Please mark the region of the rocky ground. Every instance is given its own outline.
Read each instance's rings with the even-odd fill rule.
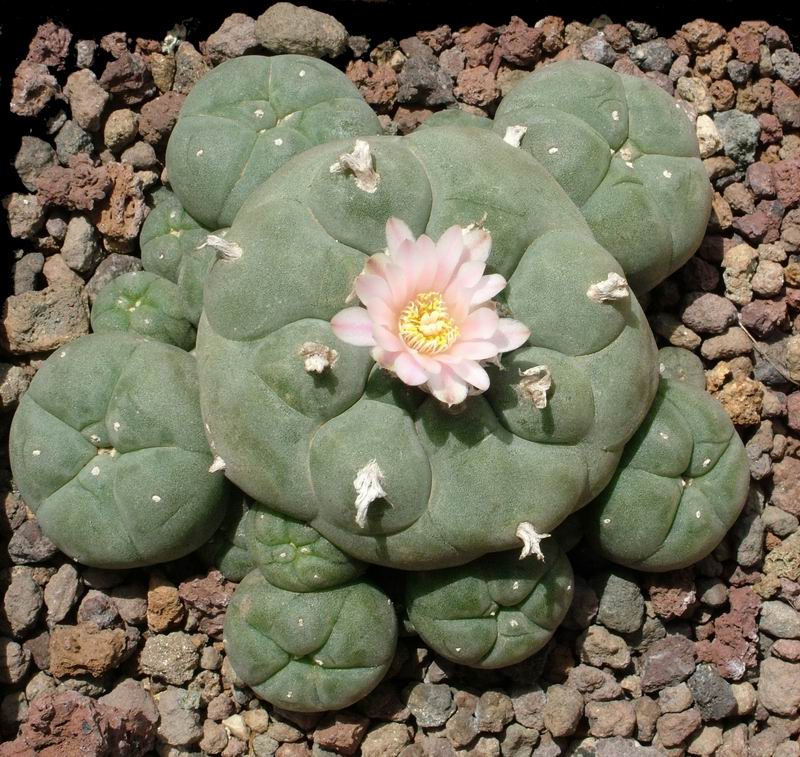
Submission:
[[[75,566],[58,553],[12,488],[5,450],[1,460],[5,507],[1,522],[3,609],[0,626],[0,682],[8,688],[0,706],[1,755],[221,754],[290,757],[336,754],[381,757],[432,755],[695,755],[797,757],[800,751],[800,197],[800,59],[784,30],[756,20],[729,29],[698,19],[665,36],[644,22],[613,23],[603,17],[589,26],[556,18],[511,18],[505,26],[439,27],[400,41],[349,36],[343,28],[280,6],[290,28],[302,29],[309,53],[333,57],[376,109],[389,132],[408,133],[435,110],[451,106],[490,115],[502,95],[525,73],[554,59],[585,58],[652,80],[676,97],[696,124],[705,164],[716,191],[708,233],[699,254],[651,295],[648,314],[660,341],[694,350],[706,361],[708,390],[722,402],[746,442],[752,477],[751,499],[736,527],[715,553],[692,569],[657,575],[630,574],[576,551],[577,593],[569,617],[546,650],[520,666],[490,674],[466,670],[436,658],[413,635],[403,638],[392,674],[373,694],[347,712],[318,716],[284,713],[252,697],[226,662],[221,637],[222,615],[235,586],[191,559],[149,570],[113,572]],[[0,426],[5,441],[12,412],[40,362],[56,347],[89,331],[88,308],[100,287],[120,273],[141,268],[136,241],[151,192],[161,185],[165,144],[186,94],[209,67],[250,51],[284,52],[285,40],[244,14],[233,14],[206,40],[185,39],[181,27],[154,41],[112,31],[100,40],[80,39],[51,22],[40,26],[14,76],[11,107],[31,133],[6,148],[19,176],[3,201],[14,242],[13,294],[4,306],[0,328]]]

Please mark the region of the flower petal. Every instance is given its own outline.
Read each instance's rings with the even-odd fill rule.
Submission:
[[[448,368],[444,368],[439,375],[429,377],[428,384],[428,388],[435,398],[449,406],[461,403],[467,398],[467,384],[461,378],[457,376]]]
[[[395,217],[390,217],[386,224],[386,228],[387,246],[391,254],[395,253],[403,241],[410,239],[413,243],[414,237],[408,225],[400,219]]]
[[[476,360],[483,360],[490,359],[496,356],[499,350],[495,341],[458,341],[445,353],[440,357],[446,362],[451,364],[461,359]]]
[[[373,323],[366,310],[359,307],[353,307],[342,310],[331,319],[331,328],[336,337],[342,341],[355,346],[374,346],[376,342],[373,335]]]
[[[488,258],[491,248],[491,235],[487,230],[479,228],[475,228],[463,234],[464,245],[467,251],[468,260],[485,262]]]
[[[388,303],[391,299],[391,292],[388,284],[381,276],[370,274],[360,274],[355,281],[355,290],[358,297],[363,304],[368,306],[372,300],[378,299]]]
[[[489,388],[490,382],[488,374],[477,362],[470,360],[463,360],[451,364],[450,368],[460,377],[480,391],[485,391]]]
[[[400,352],[404,350],[405,346],[401,339],[386,328],[375,323],[372,327],[376,344],[388,351],[396,352]]]
[[[531,333],[529,328],[519,321],[511,318],[501,318],[496,332],[491,341],[496,345],[499,352],[507,352],[515,349],[522,345],[527,340]]]
[[[500,318],[492,308],[486,307],[481,307],[470,313],[460,328],[460,339],[465,341],[476,340],[488,340],[493,337],[497,329]]]
[[[392,369],[405,384],[412,386],[418,386],[425,383],[428,379],[428,375],[414,359],[412,356],[405,352],[401,352],[395,359]]]
[[[386,300],[399,312],[404,308],[410,298],[408,283],[404,270],[397,263],[389,263],[386,267],[385,274],[391,294],[390,299]]]
[[[481,304],[491,299],[501,291],[507,284],[506,278],[499,274],[489,274],[491,275],[482,276],[476,286],[472,291],[470,303],[473,306]]]
[[[438,260],[437,271],[432,288],[437,291],[443,291],[450,282],[462,258],[464,250],[462,232],[460,227],[452,226],[443,233],[436,244],[436,252]]]
[[[442,364],[436,357],[432,357],[422,354],[415,350],[408,348],[409,353],[422,368],[425,371],[430,374],[437,374],[441,372],[442,368]]]
[[[422,262],[422,266],[415,284],[413,291],[418,292],[432,291],[437,270],[438,262],[436,247],[435,243],[426,235],[421,235],[417,241],[417,249],[420,255]]]
[[[374,323],[385,327],[391,329],[397,325],[398,317],[397,311],[384,301],[378,298],[372,298],[367,306],[367,310]]]

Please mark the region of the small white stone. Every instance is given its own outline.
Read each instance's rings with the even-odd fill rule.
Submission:
[[[666,178],[670,178],[672,177],[672,173],[668,170],[665,169],[662,173],[662,175]]]
[[[557,147],[552,147],[548,149],[548,153],[552,155],[553,154],[555,154],[559,152],[559,148]]]
[[[94,466],[91,470],[90,472],[92,476],[99,476],[100,472],[100,468],[98,466]]]
[[[161,497],[157,495],[152,495],[151,500],[156,503],[162,502],[161,501]]]
[[[273,141],[276,146],[280,146],[284,143],[283,142],[282,138],[277,138]]]
[[[32,451],[32,455],[35,457],[37,457],[41,455],[41,450],[37,449],[35,449]]]

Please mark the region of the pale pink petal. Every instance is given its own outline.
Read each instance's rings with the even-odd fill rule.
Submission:
[[[497,331],[492,338],[492,342],[496,345],[499,352],[507,352],[515,349],[521,346],[527,340],[530,335],[530,329],[520,322],[511,318],[502,318],[499,322]]]
[[[376,324],[372,327],[376,344],[388,351],[399,352],[405,350],[405,345],[401,339],[386,328]]]
[[[444,368],[438,376],[430,376],[428,382],[428,387],[435,398],[449,406],[461,403],[467,398],[467,383],[457,376],[448,368]]]
[[[464,250],[461,228],[457,226],[452,226],[442,235],[436,244],[436,251],[438,259],[437,271],[432,288],[437,291],[444,291],[453,277],[462,258]]]
[[[469,291],[457,288],[450,288],[445,292],[444,299],[450,315],[457,325],[463,324],[466,320],[470,312]]]
[[[458,362],[451,364],[450,368],[460,377],[480,391],[485,391],[489,388],[490,382],[488,374],[477,362],[470,360],[463,360]]]
[[[385,280],[379,276],[370,274],[360,274],[355,281],[355,290],[358,297],[362,303],[368,306],[371,302],[377,299],[387,302],[391,300],[391,292],[389,286]]]
[[[404,308],[410,299],[408,284],[404,271],[400,266],[394,263],[389,263],[386,267],[385,274],[391,294],[387,302],[399,312]]]
[[[390,329],[396,327],[398,321],[399,315],[398,311],[392,307],[383,300],[376,298],[372,298],[367,306],[367,310],[374,323]]]
[[[469,260],[484,262],[487,260],[491,249],[491,236],[489,232],[484,229],[473,229],[463,234],[464,245],[467,251],[467,255]]]
[[[414,237],[409,227],[405,222],[398,218],[394,217],[388,219],[386,226],[387,247],[392,255],[404,240],[409,240],[413,241]]]
[[[424,260],[418,248],[419,240],[416,243],[408,241],[403,242],[392,259],[393,263],[402,271],[405,285],[404,294],[410,297],[416,292],[420,291],[417,287],[417,283],[424,266]]]
[[[499,317],[493,309],[487,307],[483,307],[471,312],[461,326],[459,336],[463,341],[478,340],[488,340],[492,338],[498,327]]]
[[[389,261],[389,256],[384,253],[377,253],[370,256],[365,263],[363,273],[378,275],[383,278],[385,266]]]
[[[384,368],[391,369],[392,366],[396,358],[398,353],[385,350],[385,349],[379,346],[375,346],[371,351],[371,357],[377,364]]]
[[[392,369],[403,382],[411,386],[418,386],[425,383],[428,379],[428,375],[413,358],[412,356],[405,352],[401,352],[395,359]]]
[[[449,287],[458,286],[465,289],[477,286],[483,275],[485,268],[485,263],[478,261],[466,261],[461,264],[451,282]]]
[[[481,360],[490,359],[496,356],[498,352],[498,345],[493,341],[458,341],[450,347],[448,351],[441,356],[446,362],[451,363],[461,359],[476,360]]]
[[[435,243],[426,235],[422,235],[417,241],[417,246],[422,262],[422,267],[415,285],[412,290],[418,292],[432,291],[438,264],[438,258]]]
[[[472,306],[479,305],[491,299],[506,287],[507,282],[505,278],[498,274],[489,274],[491,275],[482,276],[474,289],[472,290],[470,302]]]
[[[373,335],[373,323],[365,309],[358,307],[353,307],[342,310],[331,319],[331,327],[334,334],[342,341],[355,346],[374,346],[376,342]]]
[[[442,368],[441,362],[435,357],[430,357],[410,348],[407,348],[409,353],[422,368],[424,370],[430,374],[437,374],[441,372]]]

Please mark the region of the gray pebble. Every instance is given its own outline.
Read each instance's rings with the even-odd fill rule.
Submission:
[[[68,266],[73,270],[79,273],[88,273],[95,269],[103,257],[103,252],[98,240],[98,236],[95,227],[83,216],[79,215],[72,218],[68,223],[65,237],[62,245],[61,254]]]
[[[634,633],[640,629],[643,621],[645,610],[644,598],[636,581],[633,576],[624,571],[619,571],[615,573],[609,573],[592,580],[591,584],[600,598],[597,616],[597,621],[609,629],[621,633]]]
[[[94,150],[94,146],[93,141],[89,133],[83,129],[75,122],[71,120],[67,120],[61,128],[55,138],[56,152],[59,161],[64,165],[68,164],[69,158],[80,153],[84,153],[91,154]]]
[[[760,629],[772,637],[786,639],[795,639],[800,638],[800,613],[784,602],[775,600],[762,602],[759,624]]]

